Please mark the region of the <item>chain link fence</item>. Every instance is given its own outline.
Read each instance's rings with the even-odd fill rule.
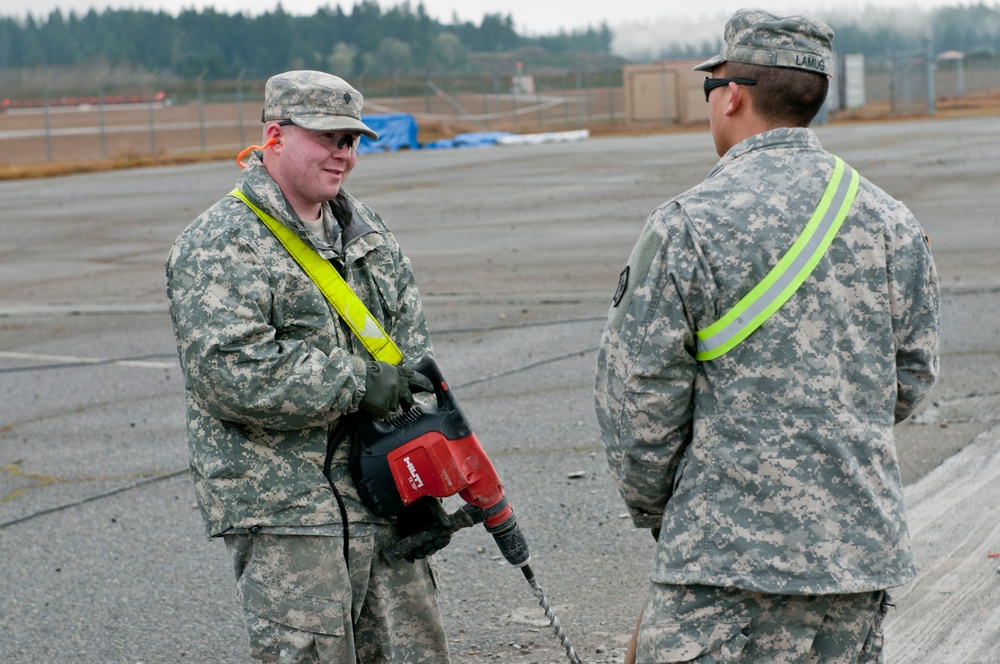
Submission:
[[[933,53],[929,48],[888,53],[883,58],[867,58],[865,69],[865,98],[870,110],[881,111],[891,115],[935,115],[943,102],[955,107],[960,107],[963,101],[989,95],[1000,96],[1000,57],[990,53],[967,54],[955,52]]]
[[[136,159],[205,152],[224,157],[261,140],[260,110],[262,106],[264,81],[240,78],[223,80],[183,79],[168,75],[125,69],[74,68],[0,71],[0,167],[48,163]],[[631,126],[626,117],[621,70],[581,70],[573,71],[422,77],[352,77],[351,81],[365,96],[365,113],[406,112],[416,117],[421,144],[467,132],[490,131],[533,133],[588,129],[594,132],[623,130]],[[959,99],[1000,89],[1000,58],[990,54],[952,58],[931,57],[929,48],[865,60],[866,107],[884,108],[884,114],[933,114],[939,99]]]
[[[124,159],[188,153],[233,153],[261,139],[260,113],[263,103],[264,80],[185,80],[140,72],[105,72],[86,70],[0,72],[0,86],[5,96],[0,99],[0,166],[55,162]],[[487,131],[534,133],[624,124],[620,70],[509,76],[402,77],[394,78],[352,77],[351,82],[365,95],[365,114],[403,112],[414,115],[420,128],[419,141],[425,143],[464,132]]]

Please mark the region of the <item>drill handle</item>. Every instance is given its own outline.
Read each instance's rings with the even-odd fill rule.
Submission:
[[[386,562],[392,564],[401,560],[413,557],[414,553],[424,550],[427,545],[444,538],[450,540],[451,535],[463,528],[469,527],[482,522],[481,510],[477,508],[467,509],[472,506],[466,505],[449,515],[435,502],[440,512],[435,523],[407,537],[401,539],[392,545],[381,550],[381,555]]]
[[[423,357],[414,364],[411,368],[415,371],[429,378],[434,387],[434,391],[437,401],[437,405],[439,409],[452,405],[453,400],[450,395],[448,386],[439,367],[433,357],[428,355]]]

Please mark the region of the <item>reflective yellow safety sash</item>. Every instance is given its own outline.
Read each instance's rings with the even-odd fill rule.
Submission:
[[[325,297],[375,359],[398,365],[403,359],[403,354],[334,267],[304,242],[290,229],[255,205],[238,189],[234,189],[230,195],[242,200],[259,218],[285,247],[289,253],[316,284]]]
[[[802,284],[816,266],[842,225],[857,193],[859,173],[835,156],[835,167],[833,175],[819,204],[804,230],[792,246],[763,280],[722,317],[707,328],[696,333],[697,347],[696,360],[705,361],[714,359],[728,352],[752,333],[780,308]]]

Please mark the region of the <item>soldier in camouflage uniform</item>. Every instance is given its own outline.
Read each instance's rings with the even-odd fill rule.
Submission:
[[[596,408],[611,473],[636,526],[651,529],[657,542],[650,586],[636,637],[637,662],[880,662],[881,623],[889,602],[885,590],[913,579],[914,569],[892,430],[929,392],[937,374],[939,321],[937,276],[923,231],[907,208],[862,177],[842,226],[812,271],[788,300],[741,343],[716,358],[698,362],[698,331],[707,329],[757,286],[804,231],[830,180],[836,163],[808,127],[826,97],[833,31],[808,17],[778,17],[759,10],[739,10],[728,20],[722,53],[695,68],[712,73],[705,86],[713,138],[720,160],[703,182],[653,211],[619,280],[598,358]]]
[[[209,536],[222,536],[232,557],[253,656],[263,661],[347,663],[441,663],[450,661],[439,609],[435,571],[428,556],[389,565],[377,553],[399,537],[391,520],[376,516],[362,502],[349,472],[348,445],[339,445],[328,478],[323,474],[328,434],[341,417],[356,411],[382,415],[413,403],[413,392],[430,389],[427,379],[407,369],[373,359],[278,240],[243,201],[227,195],[198,217],[176,240],[165,266],[170,309],[185,382],[191,473]],[[250,201],[289,228],[336,268],[410,362],[433,352],[410,262],[379,215],[346,192],[342,185],[356,162],[359,135],[378,136],[361,121],[362,95],[339,77],[320,72],[292,71],[271,78],[266,85],[263,115],[265,146],[253,153],[236,187]]]

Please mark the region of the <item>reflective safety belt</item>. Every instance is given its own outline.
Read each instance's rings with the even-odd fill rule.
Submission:
[[[305,243],[290,229],[255,205],[237,188],[229,194],[244,202],[270,230],[318,287],[325,297],[375,359],[396,365],[403,361],[403,354],[335,268]]]
[[[715,323],[696,333],[697,347],[696,360],[705,361],[717,358],[736,346],[758,328],[784,304],[812,272],[838,232],[852,204],[858,189],[859,177],[857,172],[836,156],[834,173],[816,209],[805,228],[792,246],[761,282]]]

